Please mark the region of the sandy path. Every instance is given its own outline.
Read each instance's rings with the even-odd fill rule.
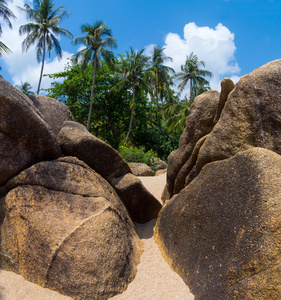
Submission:
[[[129,285],[127,290],[121,294],[110,299],[119,300],[173,300],[177,299],[186,300],[193,300],[194,297],[182,280],[176,273],[172,271],[162,256],[153,238],[153,232],[156,221],[155,219],[143,224],[135,224],[135,228],[137,233],[144,244],[144,252],[141,257],[140,263],[137,269],[137,274],[133,282]],[[162,192],[166,182],[166,174],[153,177],[139,177],[139,178],[147,189],[160,201]]]
[[[153,230],[157,219],[144,224],[135,224],[136,231],[140,238],[144,243],[144,253],[142,254],[140,263],[138,266],[136,277],[125,292],[112,298],[118,300],[122,299],[133,300],[172,300],[176,299],[187,300],[193,300],[194,297],[179,276],[171,270],[163,258],[153,238]],[[41,287],[27,281],[21,276],[11,272],[0,270],[0,300],[63,300],[70,300],[71,298]],[[153,177],[139,177],[148,190],[160,201],[166,178],[166,174]]]

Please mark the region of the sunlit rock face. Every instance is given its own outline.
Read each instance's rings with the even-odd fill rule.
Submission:
[[[237,153],[253,147],[260,147],[271,150],[281,155],[281,60],[276,60],[265,65],[242,77],[236,85],[235,89],[230,93],[219,120],[210,134],[200,149],[196,165],[199,172],[204,165],[212,161],[220,160],[231,157]]]
[[[161,212],[156,225],[155,236],[158,245],[169,264],[183,279],[198,300],[253,299],[257,300],[268,299],[280,300],[281,290],[281,236],[280,232],[281,216],[281,156],[271,151],[261,148],[254,147],[249,150],[237,154],[231,158],[207,164],[200,173],[189,185],[167,202]]]
[[[170,264],[182,277],[194,294],[196,299],[202,300],[249,299],[280,299],[281,291],[281,263],[280,259],[281,247],[280,235],[281,211],[281,102],[281,60],[276,60],[265,65],[242,77],[235,86],[228,82],[228,90],[225,97],[223,89],[219,99],[225,98],[225,101],[218,101],[218,106],[210,130],[194,143],[195,131],[203,127],[199,121],[191,126],[187,126],[193,114],[187,118],[187,125],[182,136],[179,149],[172,153],[169,159],[173,162],[168,168],[167,188],[165,194],[167,201],[160,213],[156,227],[155,236],[164,256]],[[213,116],[214,109],[209,113]],[[174,164],[175,160],[181,163]]]
[[[164,200],[168,199],[173,195],[179,192],[185,185],[185,179],[191,171],[195,164],[197,155],[196,150],[198,147],[206,137],[206,135],[210,133],[215,125],[214,120],[216,114],[219,101],[219,93],[216,91],[208,91],[196,97],[193,102],[190,109],[189,115],[186,120],[186,126],[181,136],[178,149],[174,151],[170,154],[168,159],[167,182],[167,190],[168,194],[164,196]]]
[[[235,86],[228,81],[223,81],[221,95],[216,97],[216,101],[211,101],[214,97],[210,97],[210,105],[200,99],[202,98],[195,99],[194,107],[191,107],[190,114],[187,118],[186,123],[186,127],[180,139],[180,145],[178,149],[170,155],[167,177],[167,181],[168,195],[166,192],[166,199],[177,193],[197,176],[203,167],[210,162],[229,158],[238,153],[254,147],[260,147],[271,150],[281,155],[281,60],[276,60],[265,65],[242,77]],[[201,102],[200,109],[200,114],[195,109]],[[207,97],[206,92],[198,97]],[[205,119],[205,115],[214,117]],[[212,120],[208,124],[204,120]]]

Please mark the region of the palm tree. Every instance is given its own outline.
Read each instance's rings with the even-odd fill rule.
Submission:
[[[159,100],[161,100],[163,106],[163,100],[169,91],[169,87],[173,84],[170,77],[169,73],[176,73],[173,69],[163,64],[168,61],[174,61],[171,57],[166,56],[164,53],[165,48],[161,49],[158,45],[153,48],[153,52],[151,58],[151,66],[149,70],[152,72],[153,76],[149,80],[150,85],[154,86],[154,90],[151,89],[150,96],[154,103],[156,102],[157,109],[156,112],[156,118],[160,125],[161,121],[160,108],[159,104]]]
[[[137,89],[142,88],[147,91],[149,91],[151,86],[146,82],[146,78],[151,77],[151,72],[145,69],[149,64],[150,57],[143,55],[144,49],[140,50],[139,52],[130,48],[130,52],[127,51],[125,56],[120,56],[117,65],[117,72],[121,75],[123,80],[113,88],[119,90],[123,88],[127,88],[129,85],[132,90],[132,100],[130,104],[131,113],[130,118],[129,128],[126,137],[125,142],[127,143],[131,130],[135,107],[135,97]]]
[[[173,61],[172,57],[167,57],[164,53],[164,48],[161,49],[158,45],[154,47],[151,59],[151,65],[152,65],[150,69],[154,74],[154,80],[155,92],[155,96],[157,103],[157,107],[159,103],[159,100],[160,86],[162,86],[166,83],[168,83],[170,78],[169,74],[170,72],[174,73],[173,69],[163,64],[167,61]]]
[[[81,32],[87,34],[82,37],[76,37],[73,41],[74,45],[81,44],[86,47],[80,51],[73,57],[76,62],[81,60],[81,65],[83,70],[92,61],[94,65],[94,71],[91,91],[90,98],[90,105],[88,117],[87,128],[89,131],[90,127],[91,116],[93,104],[93,95],[95,83],[97,66],[101,66],[101,58],[104,58],[106,62],[110,63],[114,57],[113,52],[105,48],[117,48],[117,43],[115,39],[111,35],[111,29],[108,28],[106,24],[98,20],[93,25],[87,24],[81,26]]]
[[[176,73],[172,76],[176,80],[182,80],[178,87],[181,92],[189,80],[190,82],[190,101],[192,98],[192,88],[194,84],[197,84],[206,85],[210,83],[202,76],[206,76],[211,77],[213,76],[212,72],[205,70],[200,69],[200,65],[205,66],[205,65],[204,61],[199,61],[198,57],[192,53],[188,56],[186,57],[186,61],[184,65],[181,66],[181,72]]]
[[[169,133],[173,131],[174,132],[181,132],[184,130],[186,117],[188,116],[191,105],[195,97],[209,90],[210,90],[210,88],[208,84],[204,84],[201,82],[192,86],[192,94],[191,99],[188,100],[186,96],[185,96],[184,100],[169,106],[166,110],[165,112],[167,116],[167,121],[166,119],[165,123],[167,127],[167,132]]]
[[[11,18],[15,18],[15,16],[11,10],[7,7],[7,2],[4,0],[0,0],[0,16],[8,26],[11,30],[12,29],[12,25],[10,19]],[[2,27],[0,23],[0,37],[2,34]]]
[[[166,124],[168,133],[173,132],[182,132],[185,126],[185,122],[187,115],[188,117],[190,106],[191,106],[191,102],[185,96],[184,100],[180,101],[180,102],[170,106],[166,111],[167,119],[164,123]]]
[[[4,0],[0,0],[0,16],[8,26],[11,30],[12,29],[12,25],[10,19],[12,18],[16,18],[12,11],[7,7],[7,2]],[[4,53],[7,53],[11,52],[11,51],[4,43],[0,41],[0,56],[2,56],[4,51]],[[2,34],[2,27],[0,22],[0,37]],[[0,68],[1,70],[1,66]]]
[[[26,82],[22,83],[24,82],[21,82],[21,85],[16,85],[17,88],[26,95],[28,96],[30,95],[34,95],[34,92],[30,91],[32,88],[30,84],[31,83]]]
[[[62,57],[62,50],[60,46],[59,42],[56,36],[60,35],[72,38],[71,33],[67,30],[63,29],[59,27],[60,23],[65,17],[69,15],[69,12],[62,10],[65,8],[62,6],[54,10],[54,4],[52,0],[34,0],[34,8],[30,7],[28,4],[24,4],[24,8],[20,8],[32,22],[21,26],[19,30],[19,34],[27,34],[27,36],[24,40],[22,44],[23,50],[27,51],[30,47],[32,45],[36,43],[36,53],[38,62],[42,61],[40,76],[38,85],[37,94],[39,94],[42,79],[45,60],[46,51],[48,52],[50,57],[51,50],[55,49],[57,55],[60,60]]]
[[[3,54],[4,51],[6,54],[10,52],[12,51],[4,44],[4,43],[0,41],[0,56],[4,55]]]

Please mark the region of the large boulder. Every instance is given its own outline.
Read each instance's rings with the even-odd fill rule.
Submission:
[[[117,193],[122,200],[128,211],[133,221],[140,223],[144,223],[157,217],[160,210],[162,206],[158,200],[146,189],[142,183],[137,177],[130,173],[115,179],[111,182]]]
[[[206,165],[195,179],[184,189],[167,202],[161,212],[156,225],[155,238],[164,256],[170,264],[181,276],[198,300],[203,300],[253,299],[258,300],[267,299],[280,300],[281,290],[281,236],[280,232],[281,216],[281,156],[271,151],[260,148],[253,148],[247,151],[241,152],[229,159],[215,162]]]
[[[203,115],[207,113],[213,116],[215,106],[217,106],[214,118],[208,123],[208,127],[202,126],[205,122],[205,117],[197,112],[191,107],[190,114],[187,118],[186,123],[186,127],[180,139],[180,145],[178,149],[170,155],[167,179],[167,188],[163,196],[167,199],[178,193],[198,175],[203,167],[210,162],[229,158],[238,153],[254,147],[262,147],[281,154],[281,84],[281,60],[276,60],[265,65],[242,77],[236,85],[228,79],[222,80],[222,90],[217,104],[213,102],[214,107],[200,106]],[[205,103],[196,98],[195,106]],[[194,113],[201,118],[194,117]],[[202,97],[207,93],[203,93]]]
[[[277,153],[281,154],[281,75],[281,59],[269,63],[255,70],[251,73],[242,77],[236,85],[235,89],[230,93],[219,120],[214,128],[207,138],[199,151],[196,163],[197,174],[199,173],[203,166],[210,162],[228,158],[239,152],[255,147],[260,147],[271,150]]]
[[[53,161],[41,162],[25,170],[1,187],[0,214],[0,262],[2,268],[9,269],[19,273],[28,280],[77,299],[106,299],[125,290],[136,274],[136,267],[141,253],[140,242],[135,232],[133,223],[128,216],[127,211],[114,190],[102,177],[91,169],[84,163],[73,157],[66,157]]]
[[[189,114],[186,120],[186,125],[179,142],[179,148],[171,153],[168,159],[167,182],[166,194],[165,195],[164,200],[179,192],[185,185],[185,180],[195,163],[194,159],[192,153],[198,141],[211,132],[215,124],[214,120],[217,110],[220,94],[216,91],[208,91],[196,97],[191,105]]]
[[[65,121],[74,121],[74,118],[69,110],[65,104],[55,99],[49,97],[38,95],[30,95],[29,97],[33,102],[38,111],[39,111],[41,115],[44,119],[50,126],[55,136],[57,136],[62,126]]]
[[[122,201],[126,207],[133,221],[143,223],[148,221],[157,216],[161,208],[161,204],[159,202],[153,195],[149,193],[139,180],[132,174],[130,168],[117,151],[101,140],[89,133],[85,127],[78,123],[69,121],[65,122],[57,138],[59,144],[66,155],[72,155],[77,157],[106,179],[117,191]]]
[[[62,155],[60,148],[50,127],[45,121],[40,113],[36,108],[31,100],[17,89],[0,77],[0,103],[1,107],[0,114],[0,155],[1,159],[0,170],[0,185],[5,183],[9,179],[17,174],[21,171],[35,163],[44,160],[56,159]]]
[[[82,125],[76,122],[67,121],[63,125],[57,139],[59,144],[62,149],[64,154],[76,157],[83,161],[108,181],[111,182],[112,178],[117,178],[130,172],[130,168],[117,151],[104,142],[93,135]]]

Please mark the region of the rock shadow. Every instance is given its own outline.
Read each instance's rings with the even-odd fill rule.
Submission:
[[[157,219],[156,217],[148,222],[144,223],[145,224],[134,223],[135,227],[135,230],[140,239],[148,239],[152,237],[154,232],[154,229]]]

